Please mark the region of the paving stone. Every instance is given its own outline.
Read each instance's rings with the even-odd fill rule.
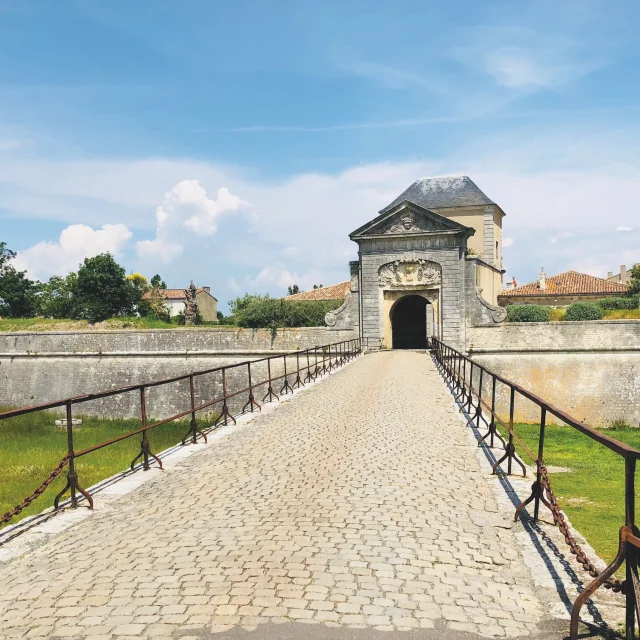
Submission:
[[[93,515],[21,557],[0,566],[0,637],[38,637],[38,628],[64,637],[177,638],[204,628],[217,633],[240,625],[250,630],[266,620],[282,624],[288,620],[384,629],[432,628],[443,617],[451,630],[478,631],[477,618],[484,618],[483,634],[496,637],[519,636],[518,625],[532,628],[546,616],[519,552],[513,529],[476,526],[473,514],[498,512],[488,469],[481,467],[448,393],[428,354],[393,352],[367,355],[248,424],[232,428],[232,432],[117,501],[117,508],[101,510],[99,494]],[[60,549],[73,549],[61,559]],[[41,625],[30,630],[26,620]]]

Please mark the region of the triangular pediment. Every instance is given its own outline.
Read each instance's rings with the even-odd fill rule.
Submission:
[[[454,234],[459,233],[468,237],[475,233],[474,229],[467,227],[425,208],[405,200],[350,234],[352,240],[364,237],[375,237],[386,236]]]

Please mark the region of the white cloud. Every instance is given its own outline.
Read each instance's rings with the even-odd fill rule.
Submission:
[[[589,42],[588,46],[573,38],[543,30],[538,30],[512,26],[499,26],[497,27],[481,27],[471,31],[469,35],[468,44],[457,49],[456,56],[460,61],[492,77],[497,84],[510,90],[523,91],[532,91],[560,86],[579,79],[605,64],[605,56]]]
[[[573,233],[565,232],[549,238],[550,243],[555,244],[560,240],[567,239],[573,237],[574,235]]]
[[[231,194],[226,187],[218,188],[216,200],[210,199],[198,180],[182,180],[166,193],[162,204],[156,209],[156,236],[154,240],[138,241],[137,246],[138,255],[142,258],[153,259],[170,262],[184,251],[185,231],[201,236],[210,236],[216,232],[218,220],[222,214],[250,207],[249,203]]]
[[[616,231],[621,232],[632,231],[633,229],[632,227],[626,226],[618,226],[616,229]]]
[[[88,225],[76,224],[67,227],[61,232],[57,243],[43,241],[17,254],[15,261],[16,268],[27,271],[31,277],[47,277],[53,275],[64,275],[77,269],[79,265],[85,258],[108,252],[116,257],[120,255],[133,235],[124,224],[104,224],[101,229],[94,229]]]
[[[513,245],[514,243],[514,239],[511,237],[504,237],[502,243],[503,247],[508,247]]]

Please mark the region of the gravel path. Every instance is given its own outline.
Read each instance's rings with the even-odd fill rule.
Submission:
[[[259,417],[160,476],[29,553],[0,567],[0,637],[69,637],[103,639],[179,637],[208,637],[213,632],[235,633],[234,627],[254,628],[265,622],[289,624],[305,621],[382,630],[441,629],[446,637],[538,635],[549,622],[518,550],[514,530],[486,524],[499,512],[492,488],[446,390],[427,354],[414,352],[385,352],[367,355],[264,416]]]

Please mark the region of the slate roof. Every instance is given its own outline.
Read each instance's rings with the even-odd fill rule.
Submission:
[[[185,300],[185,294],[184,289],[159,289],[159,292],[164,299],[173,300]],[[150,299],[152,295],[152,289],[143,294],[142,299]],[[196,295],[205,291],[203,288],[196,288]],[[211,295],[209,291],[209,295]]]
[[[286,297],[285,300],[290,301],[331,300],[337,300],[345,298],[350,289],[350,281],[344,282],[315,289],[305,292],[294,294]]]
[[[459,207],[495,204],[477,186],[468,176],[461,175],[457,176],[426,177],[417,180],[391,203],[378,212],[383,214],[402,201],[407,200],[427,209]]]
[[[610,295],[623,295],[627,290],[627,286],[623,284],[570,270],[560,274],[546,277],[546,290],[539,289],[539,281],[534,282],[511,289],[502,290],[499,294],[498,298],[513,298],[529,296],[537,296],[544,297],[548,296],[601,294],[605,296]]]

